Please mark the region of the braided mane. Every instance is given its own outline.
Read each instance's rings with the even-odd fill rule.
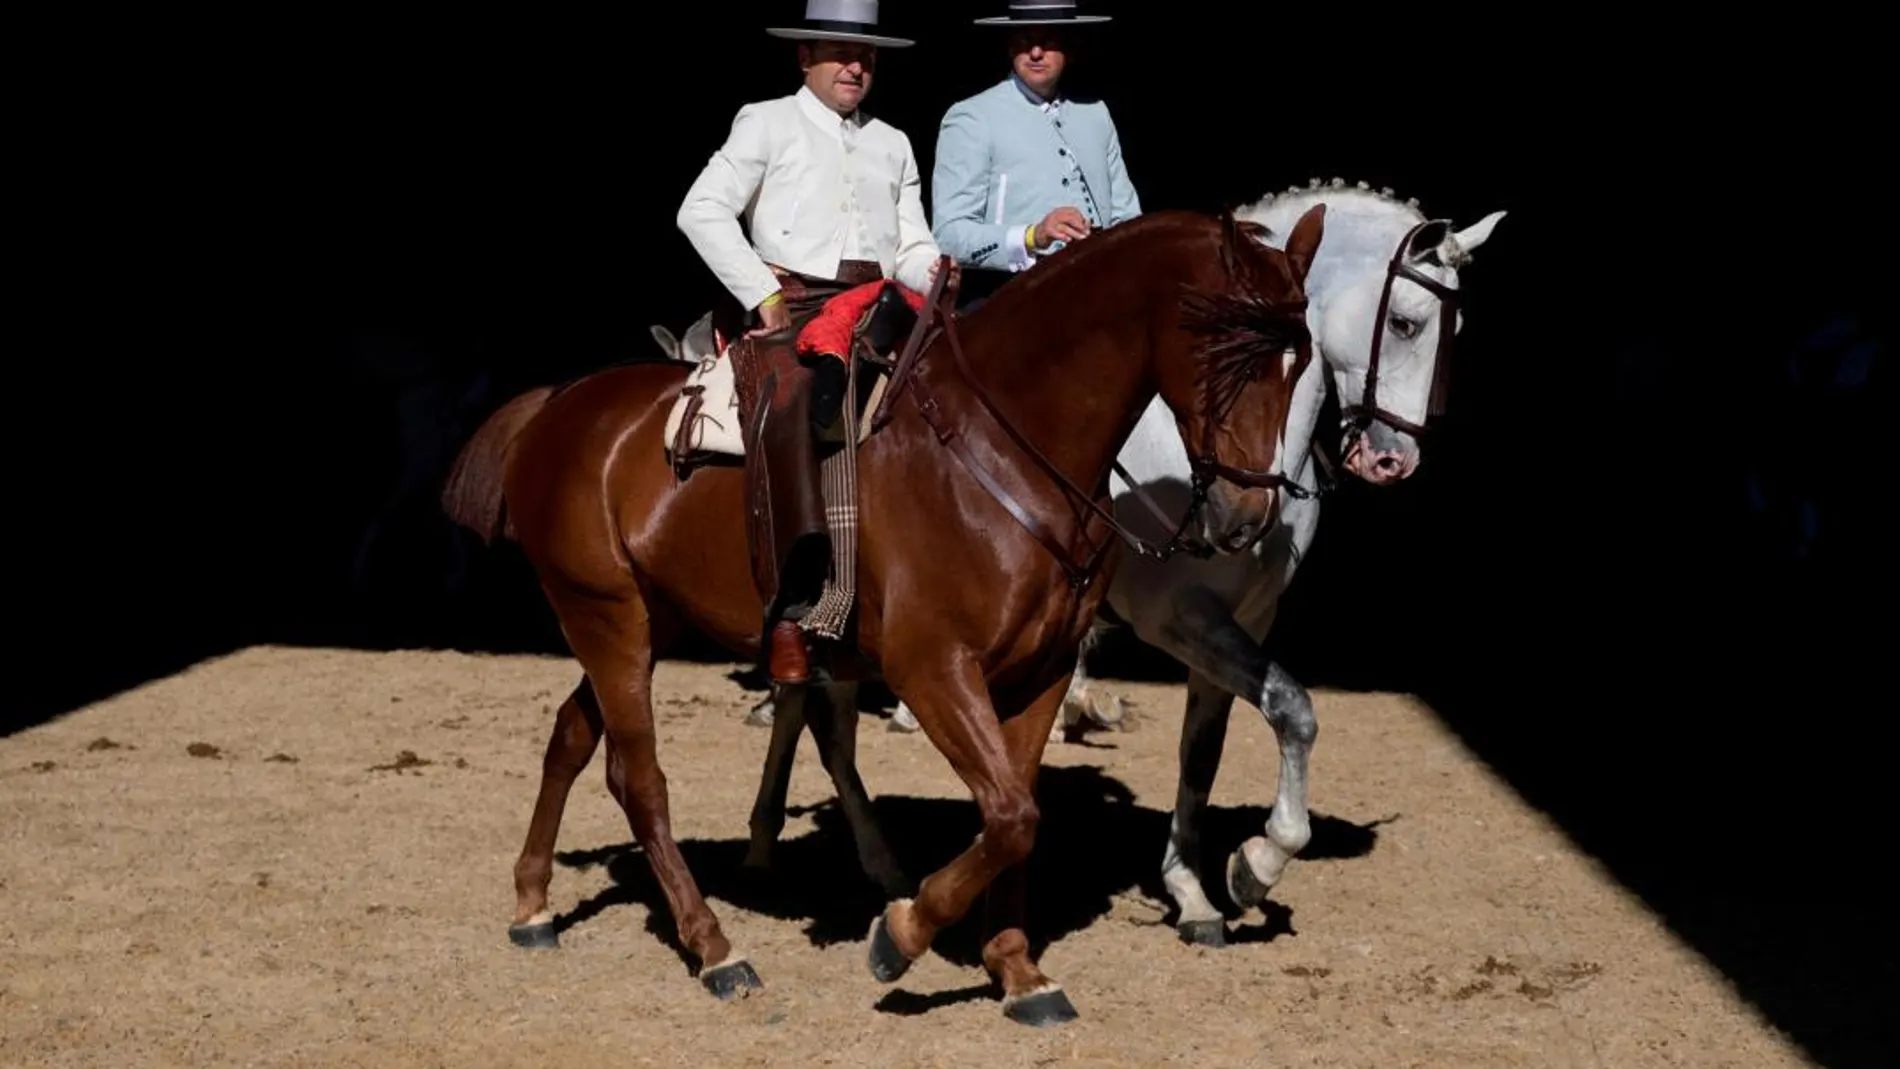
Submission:
[[[1266,194],[1258,200],[1239,209],[1239,214],[1246,218],[1256,218],[1274,205],[1281,198],[1304,200],[1308,196],[1345,193],[1384,204],[1393,208],[1423,215],[1417,198],[1399,199],[1392,188],[1385,187],[1375,190],[1363,179],[1349,185],[1344,178],[1335,177],[1326,182],[1316,177],[1310,179],[1306,186],[1289,185],[1285,190]]]

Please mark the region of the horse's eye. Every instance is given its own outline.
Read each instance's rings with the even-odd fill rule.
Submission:
[[[1421,328],[1418,321],[1394,314],[1388,317],[1388,323],[1391,330],[1402,339],[1409,340],[1416,336]]]

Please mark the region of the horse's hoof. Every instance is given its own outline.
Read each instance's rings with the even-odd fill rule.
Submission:
[[[773,699],[768,698],[752,708],[743,720],[745,725],[755,727],[769,727],[773,725],[775,717],[775,708]]]
[[[1127,706],[1125,701],[1120,695],[1111,695],[1104,698],[1092,696],[1087,708],[1087,716],[1103,729],[1114,730],[1123,728],[1127,722]]]
[[[1212,920],[1186,921],[1177,924],[1177,930],[1180,938],[1185,944],[1214,948],[1221,948],[1225,946],[1225,928],[1223,920]]]
[[[921,726],[907,708],[900,705],[887,722],[887,732],[914,733],[921,730]]]
[[[1061,988],[1053,985],[1021,997],[1005,1000],[1004,1013],[1007,1018],[1018,1023],[1036,1027],[1049,1027],[1075,1020],[1080,1016]]]
[[[518,947],[530,949],[558,949],[559,945],[558,936],[554,925],[551,921],[535,923],[517,924],[509,926],[508,934],[511,943]]]
[[[703,971],[700,978],[702,984],[715,996],[723,1002],[747,996],[751,991],[764,988],[763,982],[750,964],[742,958]]]
[[[889,933],[885,912],[880,912],[872,923],[868,938],[867,960],[872,976],[881,983],[891,983],[901,978],[913,964],[903,953]]]
[[[1227,874],[1228,890],[1235,904],[1244,909],[1254,907],[1266,899],[1270,889],[1256,877],[1242,850],[1237,849],[1230,857]]]

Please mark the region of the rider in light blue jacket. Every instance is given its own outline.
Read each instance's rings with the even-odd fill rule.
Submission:
[[[967,269],[1021,272],[1068,241],[1085,238],[1093,229],[1115,225],[1142,213],[1138,196],[1124,165],[1116,128],[1104,103],[1067,98],[1056,89],[1070,53],[1068,28],[1076,24],[1108,22],[1108,17],[1077,15],[1074,4],[1014,0],[1005,16],[975,20],[978,24],[1010,27],[1011,74],[1003,81],[950,107],[940,125],[933,175],[933,235],[940,248]]]

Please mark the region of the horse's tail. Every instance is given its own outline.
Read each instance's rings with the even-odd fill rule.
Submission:
[[[461,449],[444,484],[440,502],[452,521],[477,533],[486,545],[514,535],[505,513],[503,482],[512,447],[521,431],[557,391],[552,386],[543,386],[519,395],[489,416]]]

